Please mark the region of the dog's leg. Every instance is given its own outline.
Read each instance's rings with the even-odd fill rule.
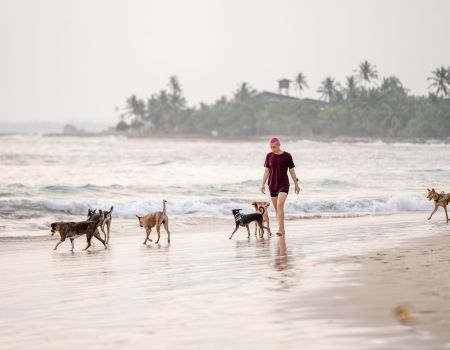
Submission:
[[[447,208],[445,204],[443,207],[445,211],[446,217],[446,222],[447,224],[449,220],[448,215]]]
[[[57,247],[64,241],[61,240],[58,242],[57,243],[53,250],[57,250]]]
[[[105,248],[106,250],[107,248],[106,241],[102,239],[98,230],[97,228],[94,232],[94,237],[98,240],[102,242]]]
[[[264,229],[267,229],[268,231],[268,233],[269,231],[268,236],[269,238],[269,234],[270,232],[270,236],[271,235],[269,227],[264,226],[262,222],[261,225],[261,227],[264,233]]]
[[[110,233],[111,220],[109,220],[106,225],[107,229],[107,237],[106,241],[107,245],[109,243]]]
[[[234,230],[229,238],[229,239],[233,239],[232,238],[234,234],[238,229],[239,228],[239,224],[237,222],[236,225],[235,230]]]
[[[430,220],[434,213],[437,211],[438,207],[439,206],[435,206],[435,208],[431,213],[428,219],[429,220]]]
[[[245,225],[247,229],[248,233],[248,239],[250,239],[250,231],[248,223],[247,225]]]
[[[147,228],[146,231],[146,238],[144,242],[142,243],[145,245],[147,241],[153,242],[152,241],[149,237],[150,237],[151,229],[152,228]]]
[[[104,229],[106,219],[104,219],[100,226],[101,230],[103,233],[105,237],[105,241],[107,237],[107,235]]]
[[[87,242],[87,246],[82,250],[85,251],[91,246],[92,233],[88,233],[86,234]]]
[[[258,225],[260,234],[260,238],[263,238],[264,234],[264,227],[262,221],[261,222],[257,221],[256,224]]]
[[[74,239],[72,238],[70,238],[71,244],[71,250],[73,253],[74,249]]]
[[[165,218],[164,222],[163,220],[163,224],[164,228],[168,235],[168,242],[170,245],[170,233],[168,225],[168,218]]]
[[[256,222],[255,224],[255,236],[257,236],[257,230],[258,226]]]
[[[161,223],[160,223],[156,226],[156,230],[158,235],[157,242],[156,240],[155,244],[158,244],[160,239],[160,231]]]

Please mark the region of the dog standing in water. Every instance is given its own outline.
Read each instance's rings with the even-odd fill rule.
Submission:
[[[158,238],[155,244],[158,244],[160,237],[160,228],[162,224],[168,235],[168,242],[170,245],[170,233],[168,225],[169,220],[166,211],[166,200],[163,200],[163,210],[157,212],[151,213],[141,217],[141,216],[136,215],[137,219],[138,217],[140,227],[145,228],[146,232],[146,240],[142,243],[146,245],[147,241],[153,242],[149,237],[151,232],[152,227],[156,226],[156,230],[158,235]]]
[[[450,200],[450,194],[445,194],[445,192],[439,193],[436,192],[434,188],[430,189],[432,190],[428,189],[427,188],[428,192],[427,198],[430,200],[434,200],[435,209],[432,211],[428,219],[429,220],[430,220],[434,213],[438,210],[439,206],[442,206],[444,208],[446,216],[446,223],[448,223],[449,219],[447,210],[447,206]]]
[[[245,215],[240,213],[241,209],[232,209],[232,213],[234,217],[236,226],[229,239],[233,239],[232,238],[234,234],[239,228],[239,226],[246,227],[247,229],[248,234],[248,238],[250,238],[250,233],[249,224],[253,222],[255,222],[259,227],[262,231],[262,233],[264,228],[268,229],[268,227],[263,226],[263,213],[254,213]]]
[[[255,210],[257,213],[261,213],[263,216],[263,224],[267,222],[268,236],[268,237],[272,235],[271,230],[270,232],[269,220],[268,209],[270,205],[271,204],[265,201],[255,201],[250,204],[254,206]],[[255,236],[257,235],[257,231],[258,225],[259,224],[255,223]],[[262,230],[262,232],[260,228],[260,236],[262,238],[264,234],[264,230]]]
[[[104,211],[104,220],[102,220],[100,228],[105,236],[105,240],[106,244],[108,244],[110,236],[110,230],[112,219],[112,213],[114,208],[112,205],[109,211]],[[96,212],[97,209],[92,210],[88,208],[88,212],[87,217],[89,221],[99,221],[100,219],[100,214]],[[106,224],[106,231],[105,233],[104,227]]]
[[[73,253],[74,247],[74,239],[79,237],[83,235],[86,235],[88,245],[82,250],[87,250],[91,245],[92,236],[96,238],[103,243],[106,250],[107,248],[106,243],[100,236],[98,229],[104,219],[104,215],[102,210],[99,210],[99,221],[66,222],[55,222],[51,224],[51,235],[53,236],[56,232],[60,232],[60,240],[55,246],[54,250],[56,250],[59,245],[64,242],[66,238],[69,238],[71,242],[71,250]]]

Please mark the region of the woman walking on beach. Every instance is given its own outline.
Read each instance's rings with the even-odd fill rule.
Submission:
[[[284,219],[284,207],[289,191],[290,184],[287,172],[289,171],[290,174],[295,186],[295,193],[299,195],[300,189],[294,168],[295,166],[291,154],[280,149],[280,140],[275,137],[270,140],[271,152],[267,154],[264,165],[265,169],[262,183],[261,192],[265,195],[265,185],[268,180],[270,194],[272,203],[276,212],[278,227],[277,236],[285,236]]]

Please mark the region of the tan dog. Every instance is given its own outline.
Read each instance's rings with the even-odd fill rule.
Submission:
[[[268,208],[270,205],[270,203],[265,201],[255,201],[250,204],[255,207],[255,211],[258,213],[262,213],[263,217],[263,225],[265,221],[267,223],[266,227],[268,228],[268,236],[272,235],[270,230],[269,221]],[[264,234],[264,230],[263,229],[261,233],[261,228],[260,231],[260,237],[262,238]],[[257,224],[255,224],[255,237],[257,234]]]
[[[152,227],[156,226],[156,230],[158,235],[158,240],[154,243],[158,244],[160,237],[160,228],[162,224],[168,235],[168,242],[170,245],[170,233],[168,225],[169,220],[166,214],[166,200],[163,200],[163,211],[154,212],[144,216],[140,216],[136,215],[137,219],[138,217],[140,227],[145,228],[146,232],[146,238],[143,244],[145,244],[149,240],[151,243],[150,235]]]
[[[427,198],[430,200],[434,199],[434,203],[435,207],[434,209],[431,213],[428,219],[429,221],[433,215],[437,210],[440,205],[444,208],[446,216],[446,222],[448,223],[449,219],[447,210],[447,206],[450,200],[450,194],[440,193],[436,192],[434,188],[430,189],[432,190],[428,189],[427,188],[428,192]]]

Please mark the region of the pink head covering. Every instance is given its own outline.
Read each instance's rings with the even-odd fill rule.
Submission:
[[[270,141],[271,144],[275,143],[280,144],[280,139],[276,137],[272,137],[270,140]]]

